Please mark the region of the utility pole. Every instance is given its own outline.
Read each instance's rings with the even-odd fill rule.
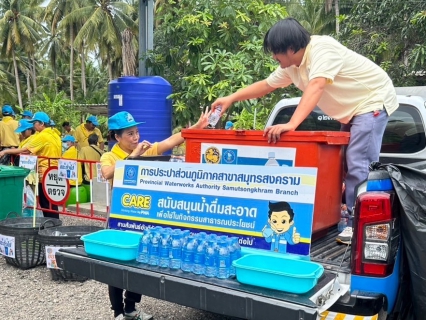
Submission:
[[[153,49],[153,40],[154,18],[154,0],[140,0],[139,3],[139,76],[146,76],[150,74],[150,70],[147,70],[144,56],[146,55],[147,51]]]

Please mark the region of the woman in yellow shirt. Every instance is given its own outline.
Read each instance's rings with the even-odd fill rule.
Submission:
[[[179,132],[160,142],[156,142],[152,144],[147,141],[139,142],[140,136],[137,126],[141,122],[136,122],[130,113],[123,111],[117,113],[108,119],[108,124],[109,130],[111,130],[110,136],[117,141],[110,152],[103,154],[101,158],[101,165],[102,175],[107,179],[112,180],[114,174],[115,164],[117,160],[124,160],[129,157],[146,156],[156,156],[170,150],[184,142],[184,139]],[[123,289],[111,286],[109,286],[109,295],[111,304],[114,311],[114,317],[121,317],[124,312],[124,319],[142,319],[147,320],[152,318],[152,316],[136,310],[135,304],[141,302],[141,295],[137,293],[126,291],[123,304]],[[197,123],[188,129],[204,129],[208,124],[208,114],[203,113]]]

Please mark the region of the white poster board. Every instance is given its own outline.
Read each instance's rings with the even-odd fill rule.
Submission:
[[[7,257],[11,258],[15,258],[15,237],[8,236],[2,235],[0,233],[0,254]]]

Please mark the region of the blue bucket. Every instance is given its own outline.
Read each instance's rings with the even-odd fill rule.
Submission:
[[[82,236],[81,239],[84,243],[85,250],[87,254],[99,257],[103,257],[117,260],[126,261],[136,260],[140,240],[142,233],[130,232],[123,231],[106,229],[108,230],[103,230]]]
[[[242,283],[282,291],[299,294],[306,293],[314,287],[324,271],[323,266],[314,262],[283,257],[264,255],[249,254],[233,262],[233,266],[235,267],[237,280]]]

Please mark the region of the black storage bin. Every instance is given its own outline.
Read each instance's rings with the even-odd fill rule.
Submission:
[[[62,225],[62,220],[54,218],[37,217],[35,220],[35,226],[33,226],[33,217],[24,218],[18,217],[16,218],[10,218],[0,221],[0,234],[3,235],[13,237],[15,238],[15,258],[5,256],[6,263],[24,270],[35,267],[44,263],[45,263],[45,252],[39,240],[38,236],[39,230],[48,229]]]
[[[39,236],[39,241],[42,243],[44,252],[46,246],[59,247],[83,247],[84,244],[80,237],[86,234],[92,233],[103,229],[105,229],[101,227],[89,226],[61,226],[42,230],[40,230],[38,234]],[[87,278],[71,272],[65,270],[59,269],[55,269],[51,268],[50,270],[52,278],[52,280],[57,281],[61,280],[70,281],[78,281],[82,282],[88,279]]]

